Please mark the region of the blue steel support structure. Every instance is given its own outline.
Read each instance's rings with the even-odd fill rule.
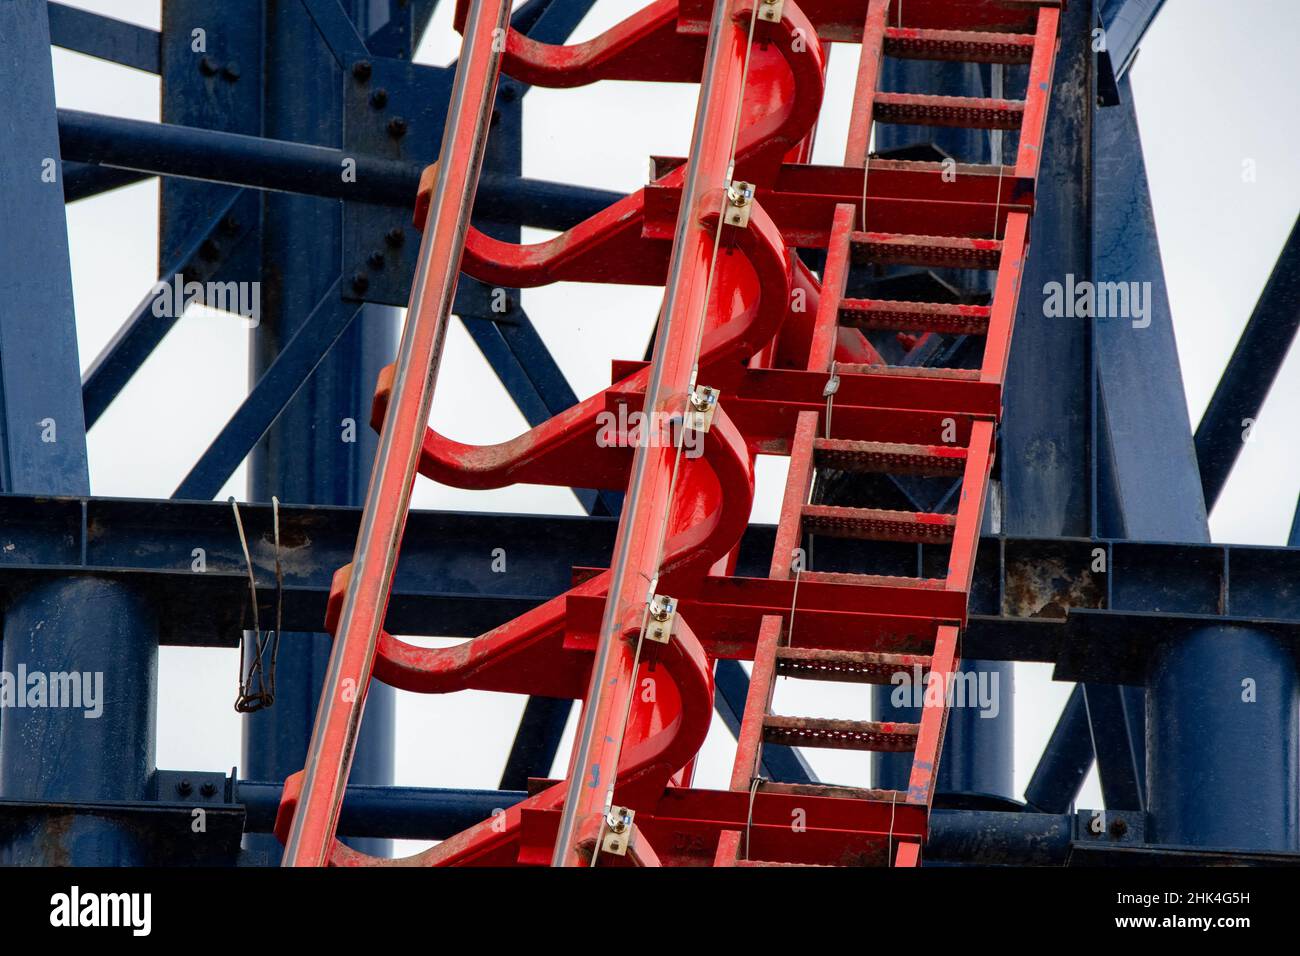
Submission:
[[[344,300],[343,211],[339,202],[269,192],[263,198],[260,275],[268,292],[262,325],[253,332],[250,378],[258,381],[286,351],[299,329],[317,328],[329,316],[338,339],[253,452],[248,477],[250,499],[356,505],[364,493],[377,440],[368,425],[370,398],[379,371],[396,354],[396,310]],[[279,3],[265,5],[263,134],[272,138],[331,147],[342,146],[344,86],[352,63],[337,61],[334,35],[353,44],[347,51],[355,59],[367,55],[354,24],[367,36],[384,25],[399,4]],[[329,635],[289,635],[281,649],[275,706],[244,718],[243,763],[251,774],[281,780],[303,764],[330,649]],[[356,783],[387,784],[393,773],[395,693],[377,684],[368,695],[367,715],[350,778]],[[278,842],[262,836],[259,847],[276,863],[280,850]],[[387,841],[368,842],[367,852],[386,854]],[[408,59],[417,38],[407,34],[403,51]],[[322,9],[336,14],[321,31]]]
[[[172,324],[150,321],[148,297],[80,384],[62,204],[161,172],[162,198],[159,275],[263,282],[262,325],[252,333],[251,396],[182,485],[177,496],[212,497],[251,448],[250,499],[352,504],[362,491],[374,440],[366,424],[375,373],[394,353],[393,245],[376,266],[370,227],[401,211],[431,150],[423,123],[441,129],[441,71],[408,63],[436,0],[168,1],[160,33],[37,0],[0,4],[0,81],[19,93],[0,107],[8,153],[0,174],[0,211],[29,227],[0,236],[0,486],[7,493],[88,495],[85,434]],[[1067,8],[1033,236],[1010,367],[999,461],[1000,535],[1206,542],[1206,516],[1236,456],[1234,420],[1256,414],[1297,326],[1294,231],[1192,444],[1127,68],[1162,0],[1084,0]],[[1254,626],[1250,618],[1295,619],[1291,590],[1248,580],[1255,561],[1286,576],[1290,558],[1234,557],[1231,590],[1224,551],[1221,622],[1179,623],[1146,655],[1145,687],[1093,681],[1076,687],[1024,796],[1041,824],[935,815],[935,831],[967,852],[977,829],[1004,828],[1010,842],[993,848],[1022,862],[1064,862],[1078,846],[1069,810],[1095,754],[1108,812],[1136,811],[1145,844],[1300,851],[1300,697],[1291,629]],[[89,559],[83,502],[81,558],[67,577],[4,566],[4,671],[102,673],[103,717],[91,722],[67,707],[0,712],[0,796],[14,805],[158,800],[153,754],[158,640],[186,644],[160,610],[176,599],[150,575],[106,573]],[[515,239],[519,222],[560,228],[610,201],[601,192],[519,180],[521,83],[504,84],[478,214],[482,227]],[[246,721],[244,777],[275,782],[302,764],[326,652],[325,635],[285,634],[275,707]],[[574,395],[513,295],[511,315],[495,317],[471,283],[456,305],[476,341],[530,423],[571,405]],[[55,110],[49,42],[162,76],[164,127]],[[1011,662],[993,659],[969,665],[1000,678],[1000,719],[954,710],[940,783],[942,792],[1011,797]],[[152,850],[122,818],[77,815],[70,836],[55,843],[10,826],[0,853],[3,862],[148,863]],[[1098,283],[1142,283],[1145,315],[1046,318],[1038,290],[1069,275]],[[570,703],[531,700],[501,783],[507,792],[548,771]],[[360,787],[356,797],[377,812],[407,802],[447,826],[515,793],[440,794]],[[392,772],[392,708],[382,689],[371,696],[353,785],[385,783]],[[1133,611],[1169,612],[1164,593],[1127,567],[1102,584],[1125,610],[1092,626],[1133,629]],[[550,42],[563,42],[592,1],[532,0],[515,13],[514,25]],[[936,148],[967,161],[991,161],[987,136],[946,130],[929,137],[882,127],[876,149]],[[356,87],[377,88],[352,67],[363,59],[391,86],[389,111],[370,98],[381,134],[358,143]],[[279,845],[260,831],[275,784],[247,784],[260,823],[248,829],[252,859],[274,860]],[[905,63],[884,83],[925,89],[947,65]],[[810,776],[797,752],[772,747],[767,773],[793,782]],[[719,711],[743,696],[744,672],[719,669]],[[970,68],[964,78],[972,95],[995,95],[991,70]],[[618,497],[577,491],[589,514],[615,513]],[[942,487],[900,481],[898,496],[942,501]],[[332,170],[353,151],[366,175],[349,187]],[[997,658],[1003,648],[976,619],[970,643]],[[382,123],[414,102],[410,134]],[[878,784],[897,787],[888,757],[875,764]],[[1092,28],[1107,28],[1106,55],[1094,57]],[[477,633],[481,609],[461,609],[464,628]],[[1039,658],[1069,668],[1065,647]],[[367,839],[386,832],[367,823],[350,832]],[[1175,587],[1194,592],[1203,567]],[[905,718],[877,698],[878,716]],[[1300,508],[1289,543],[1300,547]],[[925,362],[923,349],[894,361]],[[1102,679],[1139,680],[1130,669]]]
[[[0,166],[0,214],[9,226],[0,232],[0,423],[1,485],[6,493],[83,494],[90,490],[55,106],[49,27],[45,3],[30,1],[0,5],[0,86],[7,94],[0,108],[0,141],[5,142],[5,160]],[[0,721],[0,797],[33,803],[146,800],[150,795],[154,767],[158,625],[140,596],[123,584],[99,578],[52,579],[11,596],[4,614],[3,671],[35,692],[34,674],[48,695],[68,673],[97,699],[101,714],[89,720],[90,706],[6,706]],[[149,861],[129,828],[114,820],[80,815],[57,853],[41,832],[19,834],[0,847],[0,863],[142,864]]]
[[[1232,414],[1208,415],[1192,444],[1130,82],[1125,74],[1137,41],[1159,3],[1130,4],[1130,11],[1108,2],[1102,10],[1110,41],[1125,41],[1110,51],[1118,76],[1117,105],[1096,110],[1092,120],[1091,277],[1095,283],[1137,283],[1145,301],[1145,315],[1097,316],[1092,320],[1094,480],[1092,533],[1102,536],[1197,542],[1207,540],[1206,503],[1216,497],[1238,448],[1233,442],[1208,440],[1215,422],[1256,413],[1295,329],[1295,294],[1285,264],[1295,257],[1293,234],[1238,349],[1239,356],[1269,339],[1270,360],[1257,364],[1235,355],[1215,396]],[[1297,688],[1293,649],[1268,630],[1212,625],[1163,642],[1151,661],[1146,691],[1096,684],[1077,687],[1025,796],[1033,807],[1053,810],[1076,795],[1086,772],[1088,743],[1096,754],[1107,808],[1146,809],[1148,840],[1166,844],[1290,851],[1297,849]],[[1162,607],[1162,597],[1152,594],[1151,610]]]

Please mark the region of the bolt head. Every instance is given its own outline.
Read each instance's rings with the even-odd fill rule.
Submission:
[[[404,244],[405,240],[405,231],[400,227],[394,227],[385,234],[385,242],[390,246],[396,248]]]
[[[379,270],[383,268],[385,261],[385,257],[382,250],[374,250],[368,254],[367,262],[371,269]]]
[[[193,789],[191,782],[187,779],[181,779],[176,785],[177,793],[182,796],[187,796],[191,794]]]
[[[371,77],[373,69],[371,62],[367,60],[359,60],[352,64],[351,72],[354,78],[359,82],[363,82],[367,80]]]
[[[363,272],[357,272],[352,276],[351,284],[354,291],[359,294],[366,292],[369,287],[369,279]]]
[[[405,136],[409,128],[406,120],[401,117],[394,117],[387,123],[387,130],[390,136],[396,139]]]
[[[220,69],[218,62],[211,55],[205,55],[199,60],[198,67],[202,75],[211,76],[216,75]]]
[[[224,78],[232,82],[237,81],[243,73],[238,62],[232,61],[223,67],[222,74]]]
[[[382,88],[376,88],[371,94],[369,98],[369,102],[374,109],[382,109],[387,105],[388,99],[388,94],[386,90]]]

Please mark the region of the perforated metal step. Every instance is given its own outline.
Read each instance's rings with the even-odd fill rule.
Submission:
[[[763,725],[763,739],[764,743],[818,748],[882,752],[901,752],[914,750],[920,725],[911,723],[841,720],[822,718],[803,718],[771,715],[765,718]]]
[[[845,538],[915,542],[948,542],[952,540],[956,520],[954,515],[817,505],[806,505],[802,510],[803,529],[807,532]]]

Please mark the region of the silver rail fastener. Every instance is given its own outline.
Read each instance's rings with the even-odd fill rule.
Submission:
[[[754,184],[737,180],[729,182],[726,188],[726,199],[724,219],[728,225],[743,228],[748,226],[755,190]]]
[[[707,386],[701,386],[697,385],[692,388],[689,396],[687,414],[685,420],[686,429],[703,433],[707,433],[711,426],[718,403],[720,393],[718,389]]]
[[[601,845],[602,852],[618,856],[625,856],[632,841],[635,811],[626,807],[612,806],[607,809],[605,816],[605,831],[602,836]]]
[[[677,603],[675,599],[667,595],[657,594],[650,600],[649,611],[649,618],[646,630],[646,639],[656,643],[665,644],[669,643],[675,628],[677,609]]]

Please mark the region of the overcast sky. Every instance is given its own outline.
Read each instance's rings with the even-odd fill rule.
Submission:
[[[1191,418],[1198,421],[1300,207],[1295,158],[1300,142],[1294,99],[1300,80],[1293,39],[1300,34],[1300,5],[1274,0],[1170,0],[1149,34],[1132,74]],[[99,496],[166,497],[231,414],[247,388],[247,332],[230,316],[192,308],[89,435],[92,487]],[[644,183],[648,155],[686,155],[696,87],[604,82],[578,91],[531,91],[525,105],[525,175],[629,192]],[[156,278],[158,185],[152,180],[69,206],[68,220],[82,368],[91,362]],[[468,692],[444,696],[399,695],[397,783],[430,786],[495,787],[523,704],[520,697]],[[640,357],[662,292],[656,289],[569,284],[525,292],[523,303],[581,398],[608,385],[609,359]],[[1300,484],[1293,409],[1300,406],[1300,370],[1291,354],[1211,521],[1215,541],[1284,544]],[[238,668],[234,651],[164,648],[162,658],[158,761],[163,768],[225,770],[239,762],[239,721],[231,707]],[[519,435],[526,425],[459,323],[452,324],[431,422],[458,440],[489,443]],[[157,121],[159,79],[58,49],[54,61],[59,106]],[[1016,787],[1021,793],[1070,687],[1052,683],[1047,665],[1016,665]],[[415,507],[491,511],[578,513],[573,497],[563,489],[520,487],[473,494],[420,481]],[[843,152],[857,48],[835,48],[815,161],[836,162]],[[866,717],[864,690],[785,681],[779,701],[787,714]],[[716,720],[695,777],[698,785],[725,787],[735,746]],[[460,40],[450,29],[451,2],[444,0],[416,59],[440,65],[456,57]],[[816,770],[838,783],[865,783],[866,755],[823,751],[809,754]],[[157,29],[157,0],[77,0],[72,4]],[[573,38],[589,39],[644,5],[632,0],[600,0]],[[755,521],[773,521],[782,480],[783,462],[763,461]],[[1079,805],[1101,806],[1094,773]],[[472,392],[479,412],[471,419],[453,414]],[[245,497],[242,468],[222,493]],[[1242,181],[1243,160],[1254,160],[1256,181]],[[563,751],[554,772],[564,773]]]

